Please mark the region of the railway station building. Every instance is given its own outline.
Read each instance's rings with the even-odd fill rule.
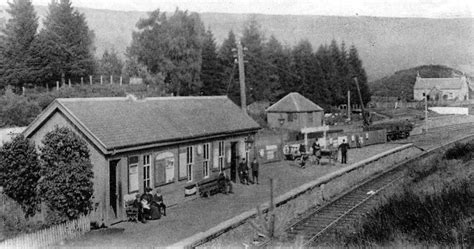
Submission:
[[[319,127],[323,125],[324,110],[319,106],[307,98],[296,92],[291,92],[277,102],[266,109],[268,125],[272,128],[281,128],[300,132],[303,128],[314,127]]]
[[[138,99],[132,96],[107,98],[81,98],[57,99],[44,110],[29,126],[23,134],[34,141],[37,146],[41,146],[41,142],[45,134],[57,127],[68,127],[82,137],[88,146],[94,174],[94,212],[106,225],[126,219],[125,201],[133,199],[136,194],[142,194],[147,187],[160,189],[168,206],[196,198],[197,195],[185,195],[187,189],[203,179],[214,177],[223,171],[234,180],[239,157],[249,157],[256,132],[260,129],[258,124],[229,99],[225,96],[205,97],[162,97]]]
[[[422,78],[417,74],[416,81],[414,87],[414,100],[420,101],[424,99],[426,95],[428,101],[453,100],[459,100],[461,101],[469,99],[470,92],[469,83],[464,75],[457,78]]]

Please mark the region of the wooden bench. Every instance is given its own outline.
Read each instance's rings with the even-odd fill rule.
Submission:
[[[213,194],[221,192],[220,191],[220,187],[218,183],[218,179],[216,176],[215,178],[205,179],[197,183],[198,190],[201,197],[208,197]]]
[[[137,208],[134,204],[134,200],[130,200],[125,202],[125,209],[128,221],[138,221],[138,212],[139,214],[138,206]]]

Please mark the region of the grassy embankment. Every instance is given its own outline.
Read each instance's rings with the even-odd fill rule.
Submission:
[[[438,156],[431,164],[418,164],[408,172],[409,178],[402,184],[382,198],[378,206],[372,210],[357,223],[338,231],[333,234],[333,243],[338,246],[361,247],[429,247],[433,246],[452,247],[474,247],[474,163],[472,159],[474,155],[474,141],[466,144],[457,144],[443,155]]]

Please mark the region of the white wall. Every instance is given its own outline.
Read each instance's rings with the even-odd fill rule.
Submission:
[[[469,113],[469,108],[459,107],[430,107],[429,110],[433,111],[440,114],[453,114],[464,115],[468,115]]]

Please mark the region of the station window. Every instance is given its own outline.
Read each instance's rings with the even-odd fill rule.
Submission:
[[[208,178],[209,176],[209,170],[210,148],[210,144],[204,144],[203,147],[203,176],[204,178]]]
[[[150,155],[144,155],[143,158],[143,182],[144,188],[149,188],[151,184],[150,183],[150,170],[151,166],[150,161]]]
[[[138,160],[139,162],[138,156],[130,156],[128,160],[128,192],[131,193],[139,190],[139,186],[138,181],[139,183],[138,174]]]
[[[188,181],[192,181],[193,179],[192,175],[193,171],[193,148],[194,147],[190,146],[186,148],[186,163],[187,179]]]
[[[224,141],[220,141],[218,144],[218,160],[219,168],[221,171],[224,167],[224,160],[225,152]]]

